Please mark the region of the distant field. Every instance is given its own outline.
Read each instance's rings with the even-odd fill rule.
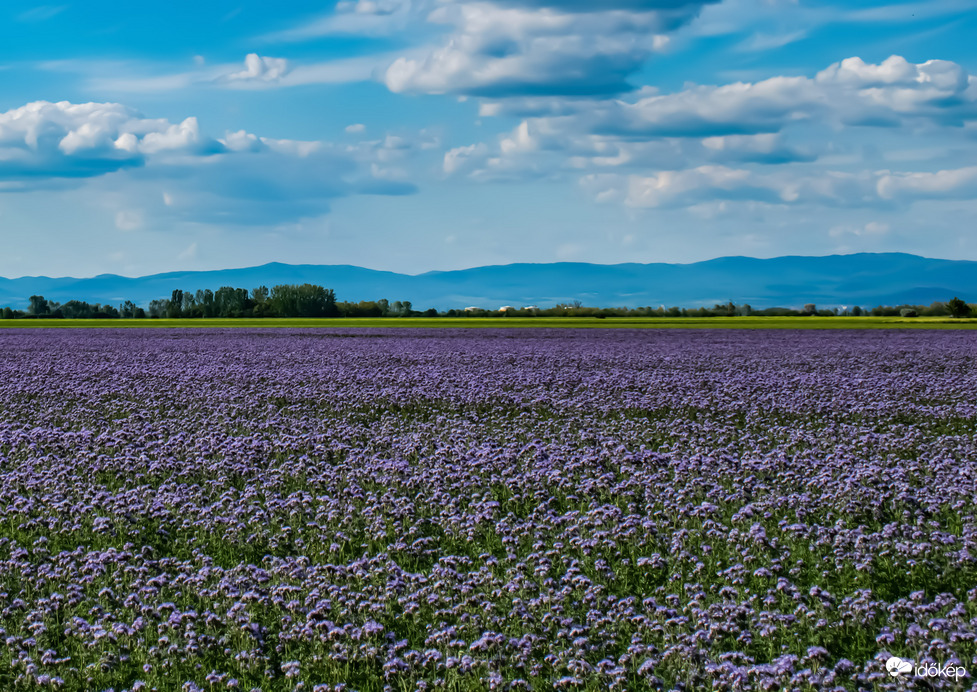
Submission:
[[[569,318],[553,317],[531,318],[359,318],[318,319],[314,318],[266,319],[113,319],[95,320],[33,319],[0,320],[0,328],[35,328],[44,327],[67,328],[162,328],[201,327],[248,328],[260,327],[275,328],[355,328],[359,327],[428,328],[650,328],[796,329],[977,329],[977,319],[957,320],[945,317],[864,317],[726,317],[704,318],[632,318],[624,317],[600,319],[589,317]]]

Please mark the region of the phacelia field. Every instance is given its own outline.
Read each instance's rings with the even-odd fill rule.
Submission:
[[[977,340],[967,332],[515,330],[35,330],[0,332],[0,690],[126,690],[398,691],[414,690],[836,690],[977,689]],[[958,671],[958,676],[889,675],[889,657]]]

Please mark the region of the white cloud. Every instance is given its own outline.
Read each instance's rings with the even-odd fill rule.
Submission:
[[[512,3],[510,7],[488,2],[445,3],[429,14],[429,21],[453,27],[446,41],[422,57],[398,59],[387,69],[384,80],[393,92],[452,93],[491,96],[513,96],[541,94],[608,94],[631,90],[627,78],[653,53],[665,49],[667,32],[692,19],[701,3],[615,3],[608,6],[589,6],[579,3]]]
[[[228,150],[236,152],[251,151],[259,151],[264,148],[264,143],[256,135],[242,130],[234,132],[228,132],[220,141]]]
[[[115,216],[115,225],[118,230],[125,231],[130,231],[137,230],[143,227],[144,221],[143,214],[137,210],[119,210]]]
[[[885,172],[880,175],[877,184],[877,192],[882,199],[898,201],[908,199],[918,199],[969,198],[977,194],[977,165],[958,169],[942,170],[935,172],[899,172],[895,173]]]
[[[503,155],[512,154],[522,154],[535,151],[539,148],[539,141],[530,132],[529,121],[523,121],[510,136],[503,138],[500,142],[500,150]]]
[[[372,36],[385,36],[405,29],[411,19],[416,18],[427,3],[408,0],[358,0],[337,2],[334,12],[286,30],[272,33],[261,38],[267,42],[277,43],[286,42],[298,42],[325,36],[349,34]]]
[[[869,127],[902,127],[908,132],[948,134],[958,140],[977,123],[977,80],[956,63],[932,60],[915,65],[896,55],[876,65],[853,57],[832,65],[811,77],[774,77],[760,81],[711,86],[689,86],[677,92],[663,94],[649,87],[625,98],[581,99],[531,97],[484,102],[480,115],[510,115],[521,110],[540,111],[548,101],[550,108],[545,115],[527,117],[510,133],[484,145],[456,148],[445,157],[444,172],[480,180],[519,179],[558,175],[561,171],[594,172],[611,169],[646,177],[645,189],[638,185],[628,199],[646,205],[692,195],[675,192],[687,184],[690,189],[714,188],[719,195],[725,194],[720,178],[743,164],[798,165],[822,160],[823,166],[809,173],[807,185],[811,192],[820,189],[825,204],[852,205],[896,198],[896,190],[911,187],[916,194],[957,194],[938,192],[943,184],[964,188],[965,173],[910,177],[895,173],[879,179],[880,191],[862,191],[864,200],[815,183],[827,165],[854,168],[867,161],[856,145],[837,146],[831,139],[833,133],[851,134],[853,124]],[[759,184],[752,194],[759,198],[780,198],[775,185]],[[652,183],[659,172],[666,172],[661,194]],[[811,142],[801,147],[790,143],[794,139]],[[788,203],[792,191],[783,190]],[[888,161],[895,164],[898,151]]]
[[[253,225],[321,215],[327,211],[329,199],[358,194],[401,195],[415,191],[403,169],[379,165],[386,160],[406,163],[415,152],[437,143],[437,138],[426,132],[411,138],[393,136],[367,147],[350,151],[327,142],[264,138],[245,131],[229,132],[219,140],[203,134],[195,116],[178,123],[144,117],[132,109],[117,103],[36,102],[0,114],[0,189],[10,193],[52,186],[57,179],[70,186],[128,168],[128,174],[114,179],[128,190],[147,189],[140,202],[130,201],[114,215],[116,227],[123,231],[141,228],[149,216],[169,216],[192,221]]]
[[[834,226],[828,232],[829,236],[833,238],[842,238],[846,236],[865,237],[880,237],[889,233],[890,229],[890,225],[886,222],[874,221],[870,221],[861,225],[847,225],[843,224]]]
[[[173,66],[150,63],[76,60],[70,61],[48,61],[37,65],[39,69],[81,75],[87,88],[102,93],[153,93],[189,89],[224,89],[247,90],[273,89],[318,84],[341,84],[376,80],[397,58],[419,54],[418,50],[413,49],[316,62],[298,62],[251,53],[246,56],[243,67],[240,62],[208,65],[202,60],[195,60],[193,68],[167,72]]]
[[[360,123],[357,123],[349,125],[345,128],[345,132],[352,134],[357,134],[365,132],[366,128],[364,124]]]
[[[769,165],[814,161],[817,157],[815,151],[790,145],[782,134],[732,135],[705,138],[669,137],[642,138],[595,134],[575,130],[572,119],[526,119],[509,133],[501,135],[494,147],[483,143],[453,149],[445,155],[444,170],[447,175],[467,175],[475,179],[487,180],[531,178],[574,171],[574,178],[582,171],[623,169],[630,170],[682,170],[702,164],[732,164],[755,163]]]
[[[118,103],[94,103],[74,104],[67,102],[54,103],[39,101],[0,114],[0,179],[49,177],[80,178],[100,175],[123,168],[143,165],[146,155],[161,154],[204,155],[217,152],[222,148],[218,142],[201,136],[195,118],[189,118],[178,124],[142,118],[137,112]]]
[[[633,99],[611,99],[567,102],[558,99],[550,105],[553,114],[544,116],[568,129],[598,133],[651,137],[708,137],[778,132],[803,122],[824,121],[838,125],[959,125],[977,119],[977,79],[954,62],[932,60],[917,65],[896,55],[875,66],[855,57],[833,64],[812,78],[778,76],[755,82],[740,82],[717,86],[691,86],[670,94],[638,92]],[[494,102],[483,109],[482,115],[514,113],[505,106]]]
[[[699,18],[680,33],[695,37],[736,35],[744,37],[739,47],[743,49],[774,48],[805,37],[828,25],[852,25],[917,24],[928,20],[973,10],[972,0],[926,0],[922,2],[900,2],[887,5],[865,6],[871,3],[816,3],[793,0],[725,0],[704,7]]]
[[[627,206],[641,208],[691,207],[720,200],[760,202],[773,205],[812,205],[847,208],[886,208],[909,205],[918,200],[949,198],[968,199],[977,193],[977,166],[934,173],[846,172],[821,170],[785,173],[770,173],[741,168],[711,165],[684,170],[661,171],[652,175],[592,174],[581,178],[580,183],[597,201],[623,201]],[[883,235],[890,229],[885,222],[874,221],[859,227],[841,225],[832,230],[833,235]]]
[[[216,153],[222,150],[218,142],[201,136],[198,123],[196,117],[189,117],[178,124],[171,124],[164,130],[147,132],[137,144],[138,151],[145,154],[157,154],[162,152],[177,151],[189,153]],[[130,139],[135,137],[129,133]]]
[[[718,0],[603,0],[599,6],[604,10],[624,10],[636,12],[645,11],[675,11],[681,13],[689,11],[696,12],[703,6]],[[595,11],[595,3],[591,0],[496,0],[502,5],[529,8],[545,8],[568,12],[576,12],[589,13]]]
[[[336,11],[339,13],[351,13],[363,15],[389,15],[410,8],[410,0],[342,0],[336,4]]]
[[[241,81],[273,82],[280,80],[288,71],[288,62],[285,58],[262,57],[255,53],[249,53],[245,59],[245,70],[228,74],[223,78],[230,82]]]
[[[769,34],[760,32],[755,34],[749,39],[741,44],[739,48],[744,51],[766,51],[780,48],[806,38],[808,34],[807,30],[802,29],[794,31]]]
[[[197,242],[192,242],[182,251],[178,254],[177,258],[181,260],[191,260],[196,259],[197,255],[198,246]]]
[[[445,153],[443,163],[443,171],[448,174],[453,174],[472,171],[479,164],[484,162],[484,159],[488,153],[488,147],[482,143],[467,146],[454,148]]]
[[[700,141],[703,148],[708,152],[707,156],[712,160],[718,162],[753,162],[774,164],[814,160],[817,156],[809,149],[800,149],[788,144],[782,133],[761,133],[753,135],[730,135],[704,138]]]

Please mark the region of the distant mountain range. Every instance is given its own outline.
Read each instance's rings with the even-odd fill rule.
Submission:
[[[339,300],[410,300],[414,309],[479,307],[494,309],[504,305],[548,307],[577,300],[588,306],[613,307],[663,306],[698,307],[731,301],[759,308],[777,306],[796,307],[813,302],[820,307],[925,304],[957,297],[977,302],[977,262],[926,258],[902,253],[865,253],[817,257],[789,256],[767,259],[725,257],[690,264],[636,263],[605,265],[582,263],[513,264],[409,275],[345,265],[294,265],[275,263],[239,269],[175,272],[132,278],[108,274],[87,278],[24,277],[12,279],[0,278],[0,306],[25,309],[32,294],[62,303],[71,299],[116,304],[128,299],[144,306],[152,299],[169,297],[174,289],[193,290],[230,286],[249,289],[262,285],[313,283],[334,289]]]

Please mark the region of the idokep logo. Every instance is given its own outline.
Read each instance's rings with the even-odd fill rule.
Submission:
[[[910,674],[912,671],[912,662],[893,656],[886,661],[886,668],[890,676],[894,677],[898,677],[905,674]]]
[[[957,681],[969,675],[962,666],[948,665],[933,663],[926,665],[914,666],[912,661],[893,656],[887,660],[885,666],[890,676],[896,678],[914,674],[918,677],[940,677],[951,678]]]

